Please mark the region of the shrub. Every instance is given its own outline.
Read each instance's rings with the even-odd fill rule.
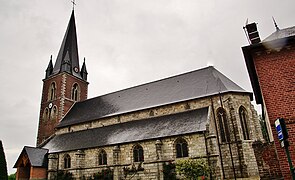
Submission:
[[[163,166],[163,170],[164,180],[176,180],[176,174],[175,167],[175,163],[169,162],[168,163],[164,163]]]
[[[58,171],[56,179],[59,180],[74,180],[72,173],[65,171]]]
[[[8,176],[8,180],[16,180],[16,174],[14,173],[15,174],[11,174]]]
[[[180,175],[184,176],[186,179],[193,180],[203,179],[207,176],[208,177],[210,172],[210,168],[204,159],[186,159],[184,160],[180,160],[176,162],[176,172]]]

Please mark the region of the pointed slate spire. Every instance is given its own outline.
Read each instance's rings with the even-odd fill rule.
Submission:
[[[53,66],[52,60],[52,56],[51,54],[50,60],[48,66],[46,70],[46,74],[45,78],[48,78],[51,74],[52,76]]]
[[[83,80],[87,81],[87,77],[88,73],[86,67],[85,58],[84,56],[84,60],[81,70],[81,76]]]
[[[59,51],[53,70],[53,74],[57,74],[63,72],[67,72],[77,77],[81,78],[81,76],[79,70],[80,69],[79,64],[78,48],[77,41],[76,27],[75,22],[74,11],[73,9],[70,19],[69,23]]]

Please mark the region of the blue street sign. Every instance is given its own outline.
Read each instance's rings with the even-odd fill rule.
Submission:
[[[280,121],[278,118],[275,122],[275,124],[276,130],[278,134],[278,138],[280,141],[284,140],[284,136],[282,130],[281,123],[280,125]]]

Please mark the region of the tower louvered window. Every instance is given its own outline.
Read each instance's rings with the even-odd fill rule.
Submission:
[[[72,100],[77,101],[79,100],[79,87],[77,83],[75,83],[72,88]]]
[[[48,100],[50,101],[55,99],[56,97],[56,86],[55,82],[52,82],[50,86],[49,91]]]

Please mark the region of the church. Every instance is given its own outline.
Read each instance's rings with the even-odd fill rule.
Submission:
[[[252,104],[253,94],[243,89],[212,66],[114,92],[89,99],[87,98],[88,88],[86,63],[84,59],[82,66],[79,65],[79,60],[77,39],[74,10],[73,10],[55,63],[50,59],[43,81],[43,85],[37,141],[37,147],[25,146],[19,156],[14,166],[17,170],[17,179],[23,180],[32,179],[58,179],[60,174],[69,175],[75,179],[94,179],[95,176],[107,174],[109,179],[168,179],[164,167],[181,159],[204,159],[211,168],[210,179],[259,178],[259,166],[253,143],[257,141],[263,141],[258,116]]]

